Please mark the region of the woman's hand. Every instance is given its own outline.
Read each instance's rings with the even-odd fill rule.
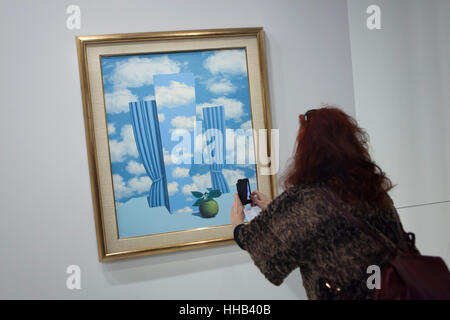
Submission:
[[[261,209],[265,209],[267,206],[271,201],[269,198],[269,197],[262,193],[257,190],[254,190],[251,195],[251,198],[253,202],[252,205],[256,205],[255,204],[261,208]]]
[[[235,194],[234,195],[234,201],[231,210],[230,218],[233,229],[238,225],[243,223],[244,221],[244,207],[237,193]]]

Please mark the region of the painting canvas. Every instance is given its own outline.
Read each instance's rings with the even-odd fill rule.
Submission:
[[[264,156],[266,151],[276,156],[276,152],[268,151],[275,144],[272,140],[263,33],[262,28],[238,28],[87,36],[77,36],[77,44],[92,196],[99,257],[101,261],[186,250],[234,243],[230,221],[230,214],[238,179],[248,178],[252,190],[258,189],[272,198],[276,195],[275,171],[277,160],[273,161]]]
[[[252,189],[256,189],[256,168],[254,163],[252,134],[251,117],[245,48],[122,56],[107,56],[101,58],[102,73],[115,201],[118,223],[119,237],[124,238],[196,228],[228,224],[236,181],[246,177],[250,179]],[[205,132],[209,128],[219,129],[222,133],[222,143],[211,151],[223,152],[223,157],[213,165],[204,160],[208,147]],[[190,142],[185,150],[176,150],[182,133],[189,133]],[[237,152],[245,152],[250,151],[243,164],[236,156]],[[194,151],[200,152],[200,161],[194,161]],[[226,144],[227,131],[231,140]],[[195,151],[195,141],[199,144]],[[248,137],[243,140],[237,136]]]

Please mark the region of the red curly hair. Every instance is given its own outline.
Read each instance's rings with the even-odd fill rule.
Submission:
[[[299,116],[300,126],[296,142],[296,150],[291,162],[282,178],[282,184],[285,189],[291,186],[302,184],[311,184],[319,182],[324,182],[346,202],[356,205],[366,201],[379,206],[387,206],[392,205],[392,200],[387,196],[387,192],[393,188],[392,182],[381,169],[371,160],[368,149],[369,138],[366,132],[358,126],[354,118],[337,108],[333,107],[325,107],[318,109],[311,110]]]

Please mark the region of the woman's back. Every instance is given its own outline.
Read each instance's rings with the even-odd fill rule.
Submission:
[[[307,216],[306,220],[321,220],[312,229],[308,229],[308,233],[314,233],[316,239],[312,238],[315,243],[315,250],[311,254],[311,259],[307,266],[300,266],[304,285],[311,299],[322,299],[333,298],[334,292],[327,287],[326,282],[335,287],[339,287],[344,295],[356,299],[367,299],[372,297],[373,291],[367,287],[367,278],[371,275],[367,272],[367,268],[372,265],[382,266],[387,260],[389,252],[383,245],[365,233],[349,220],[317,190],[320,186],[313,188],[295,188],[288,192],[301,193],[303,200],[303,210]],[[395,243],[399,243],[402,236],[399,216],[394,206],[381,208],[364,203],[358,206],[352,206],[342,201],[333,194],[334,199],[341,205],[343,209],[364,222],[374,230],[385,235]]]
[[[248,224],[235,229],[235,239],[241,247],[247,250],[258,267],[271,282],[278,286],[295,267],[300,267],[304,285],[309,299],[326,299],[343,298],[364,299],[371,298],[374,292],[367,287],[368,267],[375,265],[381,268],[389,257],[389,251],[347,219],[319,189],[327,189],[330,195],[346,211],[363,221],[376,232],[383,234],[397,244],[405,236],[398,214],[387,192],[393,188],[392,183],[383,171],[370,157],[367,133],[356,124],[356,120],[338,108],[327,107],[311,110],[299,116],[300,128],[297,135],[295,152],[282,180],[285,191],[268,204],[261,214]]]
[[[261,214],[250,223],[240,228],[238,236],[242,245],[249,253],[258,267],[272,283],[279,285],[288,274],[298,266],[302,275],[303,283],[309,299],[334,299],[339,298],[370,299],[374,292],[367,287],[367,279],[371,274],[367,274],[367,268],[372,265],[382,266],[388,259],[389,251],[347,219],[327,200],[319,189],[328,189],[325,184],[319,183],[309,186],[302,185],[290,187],[271,202]],[[334,199],[346,210],[369,225],[376,231],[384,234],[395,243],[399,243],[403,229],[394,205],[382,209],[366,203],[356,206],[347,204],[330,192]],[[330,290],[328,286],[340,288],[342,295],[338,295],[335,290]]]

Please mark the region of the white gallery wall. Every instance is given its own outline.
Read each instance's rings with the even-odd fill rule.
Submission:
[[[348,5],[356,117],[360,125],[368,131],[371,139],[372,155],[377,163],[383,168],[396,186],[390,193],[400,214],[405,229],[416,233],[418,248],[425,254],[443,256],[450,266],[450,237],[448,233],[450,226],[450,33],[450,22],[447,17],[450,12],[450,0],[399,0],[393,1],[349,0]],[[370,30],[366,27],[367,7],[374,4],[379,6],[381,13],[381,30]]]
[[[265,31],[273,128],[280,128],[280,160],[283,165],[292,152],[298,124],[298,114],[324,103],[335,104],[356,117],[371,135],[374,157],[397,185],[392,194],[400,212],[406,228],[417,233],[419,247],[429,253],[443,255],[450,264],[448,227],[450,207],[448,202],[416,206],[449,200],[449,128],[449,61],[448,21],[444,20],[449,1],[432,1],[431,7],[414,0],[414,7],[403,1],[398,5],[380,1],[383,29],[369,33],[365,25],[367,3],[341,0],[225,1],[12,1],[0,0],[0,35],[3,40],[0,63],[1,106],[0,111],[0,146],[1,150],[0,181],[0,298],[127,299],[306,299],[299,272],[295,270],[280,287],[272,286],[256,268],[247,254],[234,245],[105,263],[98,262],[75,41],[75,36],[115,33],[263,26]],[[66,290],[66,267],[73,264],[81,266],[82,290]],[[81,30],[66,29],[66,8],[73,3],[81,8]],[[416,19],[424,26],[410,34],[406,32]],[[386,31],[390,23],[395,25],[395,32]]]

